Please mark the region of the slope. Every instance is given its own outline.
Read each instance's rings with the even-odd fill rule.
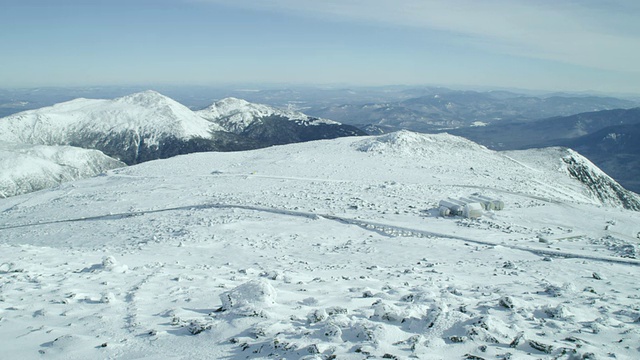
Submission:
[[[590,159],[627,189],[640,193],[640,123],[634,124],[610,126],[596,132],[576,138],[556,141],[556,145],[570,147],[576,150]]]
[[[65,146],[25,145],[0,142],[0,197],[7,197],[39,190],[55,186],[63,182],[94,176],[108,170],[124,166],[126,165],[107,156],[96,150],[88,150]]]
[[[638,213],[603,203],[585,184],[571,177],[560,157],[547,169],[548,154],[531,153],[519,160],[450,135],[424,135],[402,132],[379,137],[345,138],[288,145],[244,152],[191,154],[110,171],[107,175],[0,201],[0,299],[0,345],[10,358],[126,358],[395,358],[586,358],[614,356],[619,359],[637,359],[640,309],[638,301]],[[470,196],[476,193],[503,200],[508,205],[504,211],[490,211],[478,220],[439,217],[435,209],[442,198]]]

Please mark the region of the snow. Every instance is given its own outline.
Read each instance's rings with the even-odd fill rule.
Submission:
[[[88,150],[66,146],[27,145],[0,142],[0,197],[7,197],[52,187],[62,182],[71,181],[97,175],[108,170],[124,166],[124,164],[107,156],[96,150]]]
[[[256,279],[248,282],[220,295],[220,299],[222,303],[221,311],[228,311],[233,314],[243,316],[254,316],[267,317],[264,310],[274,306],[277,295],[276,291],[270,283],[263,279]]]
[[[204,118],[222,127],[227,131],[235,133],[240,133],[256,121],[260,121],[260,118],[272,116],[279,116],[290,119],[292,121],[299,121],[309,125],[330,124],[340,124],[332,120],[312,118],[300,112],[287,109],[278,109],[267,105],[251,103],[241,99],[230,97],[215,102],[205,109],[195,112]]]
[[[221,131],[220,127],[203,119],[186,107],[173,100],[154,91],[150,90],[111,100],[93,99],[77,99],[47,107],[22,112],[0,119],[0,140],[17,143],[52,145],[68,144],[88,133],[96,133],[115,134],[128,131],[132,131],[149,138],[150,144],[161,137],[170,135],[180,139],[195,137],[210,137],[210,131]]]
[[[108,171],[107,175],[63,184],[57,188],[0,200],[0,345],[8,358],[32,359],[141,358],[336,358],[341,359],[388,358],[461,359],[474,355],[485,359],[594,358],[638,359],[640,351],[640,309],[638,213],[603,203],[563,169],[561,158],[543,167],[552,157],[549,151],[504,155],[450,135],[425,135],[403,132],[378,137],[346,138],[280,146],[245,152],[191,154]],[[448,198],[468,198],[477,193],[505,202],[503,211],[487,211],[479,220],[438,216],[438,201]]]

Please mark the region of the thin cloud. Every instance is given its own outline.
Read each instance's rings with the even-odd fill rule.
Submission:
[[[460,37],[458,41],[465,41],[468,46],[511,55],[550,60],[593,68],[626,72],[639,72],[640,54],[640,27],[637,20],[640,16],[640,6],[634,1],[603,1],[587,0],[583,1],[513,0],[465,0],[449,1],[427,0],[276,0],[264,1],[240,0],[194,0],[199,1],[253,9],[348,21],[379,23],[399,27],[408,27],[449,32]]]

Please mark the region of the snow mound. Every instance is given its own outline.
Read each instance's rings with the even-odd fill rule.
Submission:
[[[55,186],[63,182],[71,181],[94,176],[108,170],[125,166],[125,164],[107,156],[97,150],[89,150],[66,146],[23,145],[0,142],[0,197],[7,197],[39,190]]]
[[[257,316],[266,317],[263,309],[269,308],[276,304],[276,291],[270,283],[262,278],[245,283],[227,292],[222,293],[220,296],[222,303],[222,310],[231,312],[233,314],[244,316]]]
[[[90,273],[103,271],[110,272],[120,273],[124,273],[128,271],[128,265],[120,265],[117,261],[113,256],[104,256],[100,264],[95,264],[89,267],[82,269],[81,272],[90,272]]]
[[[262,118],[273,116],[283,117],[293,121],[302,121],[310,125],[327,124],[340,124],[330,120],[313,118],[297,111],[278,109],[267,105],[251,103],[245,100],[229,97],[216,102],[204,109],[196,112],[205,119],[219,125],[227,131],[235,133],[241,133],[252,124]]]
[[[444,133],[438,134],[421,134],[404,130],[356,142],[353,146],[360,151],[379,155],[408,156],[419,156],[426,157],[437,154],[456,152],[463,150],[474,151],[489,151],[485,147],[463,138]]]

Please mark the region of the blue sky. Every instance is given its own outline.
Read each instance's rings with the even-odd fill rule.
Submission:
[[[636,0],[481,0],[250,0],[0,0],[0,87],[161,84],[225,85],[250,83],[382,85],[393,84],[425,84],[512,87],[552,90],[587,90],[640,93],[640,3]]]

